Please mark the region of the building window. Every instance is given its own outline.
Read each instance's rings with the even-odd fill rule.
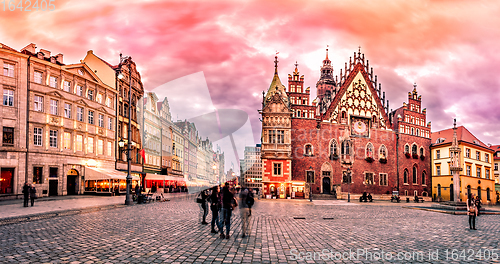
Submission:
[[[50,75],[49,82],[49,86],[53,88],[57,88],[57,77],[51,76]]]
[[[113,156],[112,149],[112,142],[107,142],[107,152],[108,156]]]
[[[478,174],[476,176],[479,178],[481,178],[481,168],[477,168],[476,173]]]
[[[466,167],[466,174],[467,176],[471,176],[471,167],[472,166],[468,165]]]
[[[97,144],[97,154],[99,155],[103,155],[103,150],[104,144],[103,146],[103,141],[102,139],[98,139]]]
[[[69,132],[64,132],[64,149],[71,149],[71,133]]]
[[[344,155],[350,155],[350,141],[348,140],[346,140],[342,142],[341,147],[341,154]]]
[[[337,158],[338,157],[337,146],[337,142],[333,139],[330,144],[330,159],[332,160]]]
[[[281,176],[282,174],[282,166],[281,168],[282,164],[280,163],[273,163],[273,176]]]
[[[494,170],[497,171],[498,171],[498,163],[495,163],[494,166]]]
[[[373,185],[373,173],[371,173],[367,172],[366,174],[365,172],[365,178],[364,183],[367,185]]]
[[[387,174],[385,173],[380,173],[379,176],[379,185],[382,186],[386,186],[388,185]]]
[[[71,108],[72,108],[71,104],[65,103],[64,106],[64,117],[67,118],[71,118]]]
[[[424,150],[421,146],[420,151],[420,156],[423,157],[424,157]]]
[[[94,91],[89,89],[88,92],[88,99],[92,101],[94,100],[93,92]]]
[[[436,150],[436,158],[439,159],[440,159],[440,150]]]
[[[386,145],[381,145],[379,151],[379,159],[383,160],[386,159],[387,159],[387,150],[385,146]]]
[[[56,100],[51,99],[50,102],[50,114],[54,115],[58,115],[58,101]]]
[[[57,130],[50,130],[49,132],[50,136],[49,139],[49,143],[50,147],[58,148],[57,147]]]
[[[35,146],[42,146],[42,128],[34,128],[34,141],[33,141]]]
[[[312,156],[313,154],[312,149],[312,145],[310,144],[306,144],[305,147],[304,155],[307,156]]]
[[[405,154],[408,153],[409,155],[409,145],[405,145]]]
[[[112,101],[110,97],[106,97],[106,101],[105,105],[108,107],[112,108],[111,103]]]
[[[88,113],[88,123],[90,124],[94,124],[94,112],[89,110]]]
[[[373,145],[370,143],[368,143],[366,148],[365,157],[368,158],[373,158]]]
[[[83,151],[83,136],[81,135],[77,135],[76,138],[76,151]]]
[[[485,177],[486,179],[490,179],[490,173],[489,169],[485,169]]]
[[[479,162],[480,158],[480,152],[478,151],[476,151],[476,158]]]
[[[466,149],[466,157],[469,158],[470,158],[470,149]]]
[[[90,153],[94,153],[94,138],[90,137],[88,138],[87,139],[87,152]]]
[[[417,155],[417,145],[415,144],[413,145],[412,146],[412,155]]]
[[[3,92],[3,105],[6,106],[13,106],[14,96],[14,91],[12,90],[4,89]]]
[[[77,121],[83,122],[83,110],[85,110],[81,107],[77,107]]]
[[[33,184],[41,184],[43,179],[43,167],[34,167],[33,170]]]
[[[352,183],[352,171],[351,173],[347,173],[347,171],[343,171],[343,180],[342,178],[343,183]]]
[[[9,194],[13,193],[14,172],[14,168],[1,168],[0,171],[0,194]]]
[[[489,154],[485,153],[485,162],[489,163]]]
[[[415,165],[413,168],[413,176],[412,174],[413,178],[412,176],[413,180],[413,184],[417,184],[417,168]]]
[[[3,67],[4,69],[4,76],[13,77],[14,77],[14,65],[12,64],[6,63],[5,62]]]
[[[34,98],[34,110],[37,111],[43,112],[43,98],[44,97],[35,95]]]
[[[12,127],[3,127],[3,132],[2,141],[3,145],[13,145],[14,143],[14,128]]]
[[[97,94],[96,98],[98,103],[102,104],[102,94],[101,93],[97,93]]]
[[[70,82],[68,81],[64,81],[63,88],[64,91],[69,92],[70,92]]]
[[[43,75],[42,72],[35,71],[34,74],[34,82],[40,84],[42,84]]]
[[[99,114],[98,123],[99,127],[104,127],[104,116],[101,114]]]
[[[426,185],[426,173],[424,170],[422,173],[422,180],[421,178],[422,185]]]
[[[110,117],[108,117],[108,129],[110,130],[114,130],[113,127],[113,119]]]
[[[79,96],[83,96],[83,86],[79,85],[77,85],[76,90],[76,94]]]
[[[440,166],[438,164],[436,167],[436,175],[438,176],[442,175],[441,174]]]

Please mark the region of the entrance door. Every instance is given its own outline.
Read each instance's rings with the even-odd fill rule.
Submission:
[[[454,185],[452,184],[450,184],[450,201],[454,201]]]
[[[329,194],[331,193],[330,189],[331,191],[330,178],[328,177],[323,177],[323,182],[322,180],[323,186],[323,193],[325,194]]]
[[[68,175],[67,178],[67,194],[69,195],[73,195],[77,194],[76,191],[76,182],[77,176],[72,176]]]
[[[58,194],[58,180],[49,180],[49,196],[57,196]]]

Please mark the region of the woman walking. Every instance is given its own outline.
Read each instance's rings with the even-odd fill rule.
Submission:
[[[229,239],[230,237],[231,217],[233,208],[237,206],[238,205],[234,197],[234,195],[229,189],[229,185],[226,181],[224,188],[222,190],[222,214],[221,216],[222,220],[220,224],[220,237],[223,238]],[[224,223],[226,227],[226,235],[224,235]]]
[[[475,221],[477,214],[477,209],[476,204],[473,198],[471,197],[470,196],[467,200],[467,210],[469,217],[469,223],[470,229],[475,230],[476,230],[475,225]]]
[[[201,224],[205,225],[209,223],[206,222],[206,217],[208,213],[207,206],[207,199],[208,197],[206,189],[201,192],[201,200],[202,198],[201,206],[203,210],[203,219]]]

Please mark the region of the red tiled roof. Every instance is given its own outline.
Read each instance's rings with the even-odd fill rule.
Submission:
[[[20,52],[2,43],[0,43],[0,48],[16,52]]]
[[[500,145],[493,145],[489,147],[491,148],[490,149],[494,151],[495,153],[493,157],[494,157],[494,160],[500,160],[500,155],[497,156],[496,153],[499,152],[500,154]]]
[[[474,136],[474,135],[463,126],[459,126],[458,128],[457,126],[457,140],[460,141],[467,142],[473,144],[479,145],[483,147],[488,148],[489,147]],[[440,131],[431,133],[431,142],[435,144],[439,138],[443,138],[444,140],[445,141],[439,143],[448,143],[452,141],[453,137],[453,128],[452,128]]]

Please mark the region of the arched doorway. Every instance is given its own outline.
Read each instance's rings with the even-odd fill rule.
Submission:
[[[78,194],[77,183],[78,176],[79,174],[77,170],[75,169],[70,169],[67,174],[67,195],[73,195]]]
[[[332,186],[332,167],[330,163],[326,162],[322,164],[321,168],[322,174],[321,173],[322,179],[322,183],[321,181],[322,189],[322,193],[327,194],[331,194]]]
[[[450,201],[454,201],[454,190],[453,192],[454,188],[453,184],[450,184]]]

